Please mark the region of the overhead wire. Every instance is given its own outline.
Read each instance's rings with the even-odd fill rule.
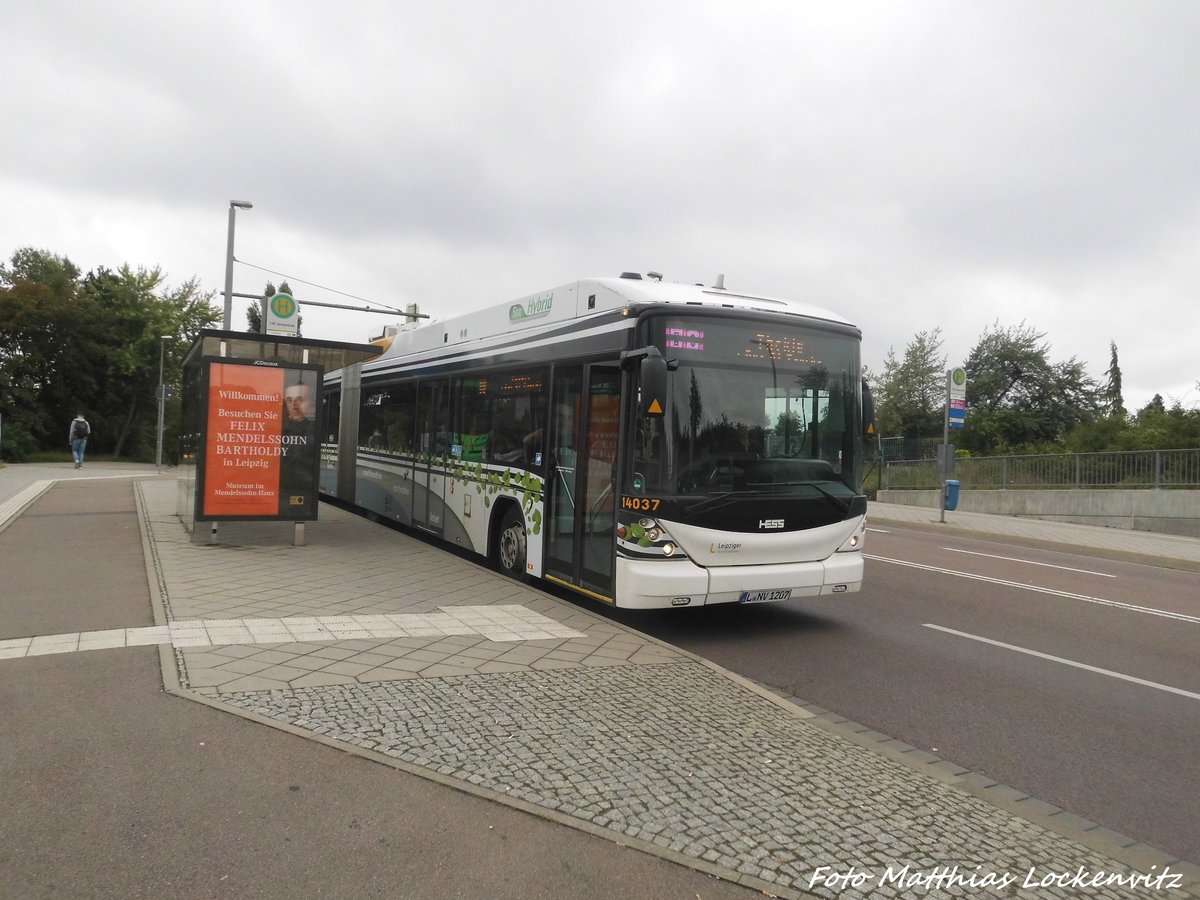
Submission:
[[[403,313],[404,311],[383,303],[318,284],[301,278],[264,267],[234,257],[234,262],[271,274],[276,275],[289,281],[293,281],[338,295],[382,307],[386,310],[396,312]]]

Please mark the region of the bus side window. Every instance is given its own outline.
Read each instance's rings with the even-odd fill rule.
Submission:
[[[323,407],[321,421],[325,424],[326,442],[335,445],[338,441],[338,434],[340,427],[340,394],[335,392],[326,392],[322,400]]]
[[[489,380],[488,393],[492,406],[490,459],[499,464],[535,468],[543,465],[544,431],[547,404],[546,387],[548,382],[546,370],[536,369],[528,372],[504,373]]]
[[[454,415],[452,427],[454,445],[464,462],[480,462],[485,458],[491,439],[486,400],[487,379],[467,377],[454,379]]]

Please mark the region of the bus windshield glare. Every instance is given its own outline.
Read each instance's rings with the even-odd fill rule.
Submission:
[[[823,499],[845,506],[860,491],[861,459],[860,369],[858,341],[849,335],[786,324],[740,323],[736,319],[700,317],[650,319],[650,340],[676,368],[669,375],[664,416],[642,418],[633,445],[633,492],[685,498],[732,494],[768,494]]]

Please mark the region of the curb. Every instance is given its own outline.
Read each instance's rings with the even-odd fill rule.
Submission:
[[[4,530],[9,525],[27,508],[56,483],[55,479],[48,479],[35,482],[11,497],[0,505],[0,531]]]

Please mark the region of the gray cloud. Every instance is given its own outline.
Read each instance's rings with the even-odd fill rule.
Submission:
[[[681,281],[711,280],[719,270],[746,289],[810,299],[839,309],[863,326],[865,358],[874,366],[918,331],[943,326],[951,359],[961,359],[988,323],[1028,321],[1047,332],[1057,357],[1080,356],[1097,377],[1108,364],[1108,340],[1119,342],[1127,393],[1185,396],[1198,377],[1189,327],[1200,211],[1197,39],[1200,7],[1180,0],[1143,4],[1094,0],[821,4],[619,2],[597,5],[538,2],[517,7],[453,0],[446,3],[210,3],[195,5],[42,3],[6,12],[6,140],[0,147],[0,188],[22,201],[21,214],[0,217],[0,253],[33,243],[91,264],[163,264],[177,281],[195,275],[214,290],[223,282],[225,209],[233,197],[255,201],[239,220],[238,257],[366,296],[405,294],[451,312],[502,300],[580,276],[654,267]],[[306,320],[354,340],[377,323],[313,312]],[[257,287],[265,275],[240,268],[238,282]]]

